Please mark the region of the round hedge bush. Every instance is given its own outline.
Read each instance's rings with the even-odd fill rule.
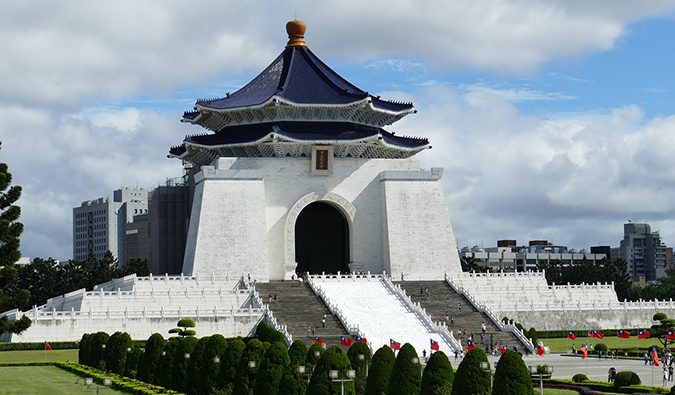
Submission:
[[[576,374],[572,377],[572,381],[573,381],[576,383],[581,383],[585,381],[588,381],[589,379],[586,375],[579,373],[577,374]]]
[[[629,371],[622,371],[617,373],[615,377],[614,386],[618,388],[624,386],[637,385],[641,384],[641,380],[639,376],[635,372]]]
[[[595,345],[594,349],[599,352],[602,351],[604,351],[603,352],[608,350],[607,346],[603,343],[599,343]]]

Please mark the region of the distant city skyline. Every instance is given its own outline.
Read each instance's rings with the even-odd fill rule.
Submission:
[[[72,209],[84,201],[111,196],[114,189],[137,186],[149,189],[183,173],[180,161],[166,158],[169,148],[180,143],[185,135],[203,132],[198,127],[180,123],[183,111],[191,110],[196,99],[223,96],[244,86],[280,53],[286,44],[285,23],[296,16],[308,24],[305,40],[311,50],[337,72],[362,89],[391,100],[412,101],[418,112],[387,128],[398,135],[426,136],[434,148],[417,156],[424,167],[445,167],[443,181],[455,235],[460,248],[504,239],[545,240],[577,249],[598,245],[618,246],[627,220],[650,224],[666,244],[675,245],[675,167],[671,164],[675,154],[675,81],[671,78],[675,57],[674,1],[538,3],[524,1],[486,2],[461,1],[430,1],[421,8],[416,1],[321,4],[305,1],[249,3],[201,1],[185,5],[159,2],[82,3],[73,1],[7,3],[1,16],[0,105],[0,161],[7,163],[15,185],[22,185],[22,255],[65,260],[72,258]]]

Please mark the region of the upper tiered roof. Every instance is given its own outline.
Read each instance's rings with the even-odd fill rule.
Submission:
[[[253,155],[251,145],[275,142],[268,136],[274,129],[279,137],[279,130],[304,131],[284,141],[288,144],[329,144],[338,140],[343,144],[350,144],[349,135],[354,125],[360,125],[369,131],[369,144],[388,144],[385,150],[370,150],[370,157],[408,157],[428,147],[426,139],[383,138],[394,134],[380,129],[415,111],[412,103],[403,103],[383,100],[356,87],[333,71],[309,50],[304,40],[305,24],[300,21],[292,21],[287,24],[289,41],[284,51],[261,73],[243,88],[222,98],[197,101],[193,111],[184,113],[182,121],[197,124],[216,133],[199,136],[188,136],[182,145],[171,149],[169,156],[200,164],[215,156],[277,156],[279,150],[262,149]],[[330,133],[307,129],[309,123],[316,126],[332,124]],[[300,156],[305,156],[306,149],[294,148],[280,150],[284,152],[298,152]],[[362,132],[353,143],[366,144]],[[343,150],[348,157],[358,150]],[[335,132],[335,127],[344,129],[339,133]],[[307,123],[303,127],[292,123]],[[401,153],[395,153],[397,146],[401,149]],[[245,151],[251,154],[232,154]],[[259,125],[241,129],[245,125]],[[238,149],[247,146],[246,150]]]

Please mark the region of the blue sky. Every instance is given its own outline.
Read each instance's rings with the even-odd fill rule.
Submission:
[[[179,123],[183,111],[191,109],[197,98],[221,96],[240,88],[267,66],[283,49],[286,42],[285,23],[296,15],[307,23],[306,43],[323,61],[360,88],[387,99],[413,101],[419,112],[387,128],[395,133],[428,137],[435,148],[418,156],[424,167],[445,167],[443,183],[458,245],[495,245],[497,239],[545,239],[579,249],[600,244],[618,246],[623,224],[628,220],[651,223],[669,245],[675,245],[675,112],[674,108],[675,1],[480,1],[400,0],[384,2],[347,0],[338,4],[295,0],[282,4],[270,1],[250,2],[198,0],[189,4],[173,1],[86,3],[71,1],[49,3],[28,1],[6,4],[0,17],[0,122],[1,160],[8,163],[16,184],[24,186],[22,255],[68,259],[72,254],[72,208],[86,200],[112,195],[112,190],[126,186],[152,187],[182,173],[179,161],[166,159],[168,149],[200,128]]]

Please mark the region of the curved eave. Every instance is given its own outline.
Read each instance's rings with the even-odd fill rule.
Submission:
[[[412,105],[402,105],[403,109],[396,111],[379,107],[380,101],[370,96],[362,99],[345,104],[297,103],[280,96],[275,95],[266,101],[258,105],[235,108],[218,109],[200,105],[195,106],[196,111],[185,114],[181,122],[196,124],[215,132],[227,126],[251,124],[265,122],[290,120],[297,121],[314,121],[328,119],[350,121],[378,127],[389,125],[416,111]]]
[[[214,153],[210,157],[217,158],[219,152],[224,149],[236,150],[238,148],[246,149],[259,147],[272,144],[292,144],[304,146],[322,145],[345,146],[375,146],[392,151],[396,151],[400,153],[399,157],[409,157],[431,147],[427,140],[420,140],[420,145],[412,147],[407,147],[389,142],[397,137],[377,134],[357,139],[346,140],[342,139],[315,139],[311,140],[294,138],[286,135],[278,130],[267,134],[258,139],[250,141],[236,143],[214,144],[202,144],[186,140],[181,146],[172,148],[168,157],[189,161],[191,156],[200,152],[209,151]]]

